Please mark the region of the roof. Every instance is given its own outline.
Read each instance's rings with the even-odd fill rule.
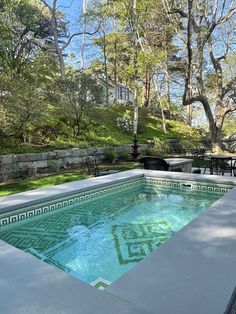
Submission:
[[[109,80],[108,83],[108,87],[114,88],[118,86],[121,87],[127,88],[130,92],[132,92],[129,87],[125,85],[118,82],[115,84],[116,83],[112,80]],[[101,84],[105,86],[106,86],[106,82],[105,79],[98,77],[96,77],[96,80]]]

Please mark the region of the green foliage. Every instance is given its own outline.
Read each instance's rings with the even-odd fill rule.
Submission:
[[[117,116],[122,116],[126,114],[127,110],[130,110],[130,114],[132,114],[132,110],[127,106],[114,105],[107,107],[94,107],[91,122],[88,132],[83,133],[79,138],[75,138],[70,127],[66,125],[66,121],[64,118],[55,125],[56,130],[58,130],[58,136],[47,137],[43,145],[41,141],[42,138],[33,144],[27,143],[21,143],[19,139],[9,138],[0,142],[0,150],[1,154],[33,152],[39,152],[57,149],[65,149],[73,147],[86,148],[93,146],[112,146],[132,143],[132,133],[125,133],[117,127]],[[144,143],[156,137],[162,140],[166,140],[170,138],[180,138],[188,134],[189,141],[195,142],[200,137],[199,133],[184,123],[179,121],[173,121],[167,120],[168,130],[167,134],[163,133],[161,118],[149,113],[147,109],[141,107],[139,111],[140,117],[139,121],[142,126],[140,130],[138,130],[138,139],[139,143]],[[32,133],[35,133],[34,128],[38,128],[36,126],[32,129]],[[32,137],[35,141],[36,141],[36,137]]]
[[[22,68],[31,63],[33,59],[44,45],[46,47],[51,37],[50,26],[50,22],[47,16],[44,15],[42,10],[33,3],[26,0],[17,1],[19,0],[14,0],[12,1],[3,1],[2,5],[2,9],[0,12],[0,31],[1,35],[0,48],[0,65],[5,69],[10,69],[17,73],[21,72]]]
[[[0,105],[0,137],[6,136],[9,132],[13,121],[13,115],[10,114],[5,107],[1,104]]]
[[[22,136],[26,132],[28,127],[30,127],[30,123],[35,122],[40,119],[44,111],[43,92],[37,88],[32,82],[27,79],[19,78],[21,77],[11,78],[3,75],[0,85],[0,89],[6,91],[0,98],[0,104],[5,117],[5,122],[8,121],[7,125],[8,135],[18,136],[16,137]],[[5,125],[6,128],[6,122]]]
[[[76,71],[68,74],[67,79],[62,81],[63,80],[58,80],[55,85],[56,96],[54,95],[55,104],[58,108],[58,113],[62,114],[66,123],[73,129],[73,133],[75,137],[78,137],[87,131],[90,125],[94,107],[102,103],[102,89],[91,76],[82,72]]]
[[[49,163],[48,161],[48,167],[54,171],[57,172],[60,170],[60,166],[58,162],[54,161],[50,161]]]
[[[106,160],[109,162],[115,162],[117,158],[117,154],[115,150],[116,149],[112,149],[108,151],[107,151],[105,155]]]
[[[226,116],[225,122],[224,126],[223,131],[224,136],[236,135],[236,127],[235,129],[236,121],[236,116],[235,114],[233,115],[234,114]]]
[[[129,158],[131,154],[130,153],[128,149],[126,150],[125,150],[120,154],[119,155],[119,160],[123,161],[127,161]]]
[[[167,156],[170,151],[169,149],[169,145],[167,140],[162,140],[158,138],[155,137],[153,140],[154,142],[153,147],[146,153],[149,155],[159,157],[163,157]]]

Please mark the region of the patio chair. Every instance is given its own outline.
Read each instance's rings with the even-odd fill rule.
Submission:
[[[156,157],[149,156],[143,157],[138,161],[144,165],[144,169],[156,170],[160,170],[167,171],[169,170],[169,165],[164,159]]]
[[[230,173],[231,177],[234,171],[232,162],[232,157],[219,158],[217,157],[212,156],[211,159],[211,164],[210,173],[213,174],[222,175],[222,176],[226,173]]]
[[[193,161],[194,166],[198,169],[194,169],[193,172],[193,173],[200,174],[205,174],[208,168],[210,172],[211,166],[211,160],[207,157],[203,151],[199,152],[200,151],[196,151],[192,153]]]
[[[232,169],[234,176],[236,176],[236,161],[235,159]]]
[[[97,162],[97,161],[96,157],[95,159],[86,158],[86,160],[81,163],[80,166],[81,170],[88,175],[100,176],[99,175],[99,170]]]

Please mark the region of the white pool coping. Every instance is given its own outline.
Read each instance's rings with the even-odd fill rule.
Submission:
[[[235,187],[170,239],[145,258],[102,292],[91,286],[84,283],[20,250],[0,241],[0,301],[2,313],[77,313],[81,314],[106,313],[118,314],[122,313],[183,314],[223,314],[236,282],[236,187]],[[0,213],[13,210],[56,198],[66,196],[81,191],[135,177],[150,176],[169,179],[181,179],[186,181],[207,182],[213,184],[231,184],[236,186],[236,178],[232,177],[225,177],[145,170],[137,169],[111,175],[73,182],[44,189],[36,190],[0,198]]]
[[[30,206],[36,204],[40,202],[44,202],[49,201],[56,198],[71,195],[81,191],[81,192],[111,183],[113,183],[132,178],[146,176],[146,175],[155,177],[158,173],[158,177],[162,178],[177,179],[195,181],[200,182],[198,181],[208,182],[214,184],[230,184],[235,181],[232,181],[231,177],[225,177],[209,175],[199,175],[187,173],[180,173],[160,171],[154,171],[139,169],[134,169],[136,170],[131,170],[108,175],[77,181],[67,183],[35,190],[19,193],[13,195],[0,197],[0,214],[14,210]]]

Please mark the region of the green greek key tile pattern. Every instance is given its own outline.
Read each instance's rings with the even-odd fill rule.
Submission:
[[[7,225],[0,228],[0,239],[20,249],[25,251],[46,262],[60,268],[65,271],[70,272],[70,269],[58,261],[56,255],[61,252],[71,248],[83,234],[109,220],[114,218],[122,212],[123,213],[129,209],[130,204],[134,204],[143,187],[136,183],[136,185],[132,187],[132,191],[128,188],[119,192],[119,197],[113,194],[106,195],[105,203],[104,198],[90,199],[90,201],[72,205],[67,208],[63,208],[57,211],[54,211],[47,215],[39,215],[35,217]]]
[[[145,179],[145,183],[150,186],[150,185],[154,187],[157,186],[167,187],[171,188],[180,189],[189,189],[199,191],[217,193],[223,194],[229,192],[233,187],[234,186],[226,185],[216,185],[218,184],[211,185],[207,183],[205,185],[203,182],[199,183],[190,181],[174,180],[176,181],[170,180],[172,181],[168,180],[161,178],[162,179],[154,178],[150,178],[150,177]]]
[[[157,222],[138,224],[127,224],[117,225],[113,226],[112,231],[113,237],[118,258],[120,264],[126,264],[140,261],[142,259],[155,249],[156,247],[160,245],[172,236],[173,234],[171,227],[167,221],[157,221]]]
[[[156,187],[155,186],[172,188],[177,189],[189,189],[223,194],[229,192],[233,187],[227,185],[223,186],[204,184],[203,183],[199,184],[191,181],[187,182],[179,180],[170,180],[154,178],[139,178],[135,179],[127,180],[121,183],[116,184],[112,184],[106,187],[107,188],[94,189],[85,193],[79,193],[72,196],[74,197],[69,197],[52,201],[47,203],[43,203],[38,206],[30,207],[1,215],[0,216],[0,227],[8,225],[16,222],[25,220],[34,217],[49,213],[53,211],[62,209],[70,206],[75,204],[84,203],[97,198],[114,193],[128,189],[133,187],[133,186],[145,184],[149,187]]]
[[[75,240],[73,237],[68,237],[68,230],[81,223],[89,225],[93,223],[96,218],[90,219],[86,213],[82,211],[79,212],[75,210],[71,209],[57,214],[45,217],[45,219],[31,221],[27,221],[27,223],[20,226],[18,225],[15,227],[0,233],[1,239],[6,242],[18,248],[28,252],[44,260],[54,255],[57,251],[62,250],[65,246],[69,246],[73,244]]]
[[[97,199],[104,196],[131,188],[137,185],[142,185],[144,179],[142,178],[127,180],[121,183],[114,184],[110,184],[109,186],[91,190],[91,191],[76,194],[71,197],[66,197],[62,199],[57,199],[53,201],[47,203],[43,203],[37,206],[31,207],[0,215],[0,227],[3,226],[14,223],[45,214],[47,214],[53,211],[63,209],[75,204],[79,204],[87,202],[93,199]]]

